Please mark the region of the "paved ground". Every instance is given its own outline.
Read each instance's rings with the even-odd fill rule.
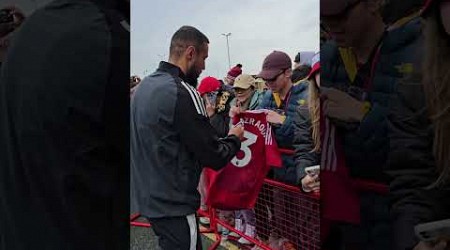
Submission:
[[[158,246],[158,241],[156,236],[151,228],[139,227],[130,227],[130,250],[161,250]],[[203,249],[208,249],[208,247],[212,245],[215,238],[214,234],[210,234],[204,235],[202,234]],[[228,241],[223,241],[217,250],[237,250],[242,249]],[[142,222],[146,222],[146,220],[140,218],[136,221]],[[250,248],[245,248],[246,250]]]
[[[157,244],[157,237],[150,228],[138,227],[130,227],[130,250],[160,250]],[[202,235],[203,249],[207,249],[212,243],[211,239]],[[239,249],[234,247],[227,244],[229,247],[220,247],[216,250],[224,250],[231,249],[229,250]],[[138,219],[137,221],[146,222],[142,219]]]

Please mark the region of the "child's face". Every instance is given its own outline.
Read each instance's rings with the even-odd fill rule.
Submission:
[[[236,97],[238,101],[242,103],[246,101],[250,96],[252,92],[252,89],[250,88],[247,89],[235,88]]]

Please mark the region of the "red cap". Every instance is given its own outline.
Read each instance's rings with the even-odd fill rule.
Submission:
[[[213,77],[209,76],[202,79],[197,89],[201,96],[202,96],[206,93],[207,93],[219,90],[221,85],[218,79],[217,79]]]

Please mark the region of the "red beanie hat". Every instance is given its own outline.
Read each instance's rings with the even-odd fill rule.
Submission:
[[[198,87],[198,90],[201,96],[202,96],[206,93],[215,91],[219,90],[221,85],[218,79],[217,79],[213,77],[209,76],[202,79]]]
[[[242,66],[241,64],[237,64],[237,65],[229,70],[227,74],[227,77],[233,80],[238,76],[242,74]]]

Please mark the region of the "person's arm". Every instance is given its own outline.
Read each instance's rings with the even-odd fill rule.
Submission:
[[[423,89],[421,83],[399,83],[398,88],[398,93],[392,98],[391,105],[391,110],[389,116],[389,128],[388,133],[390,140],[390,148],[388,158],[388,173],[391,178],[390,185],[391,215],[393,222],[393,237],[394,249],[412,249],[418,240],[414,233],[414,226],[419,223],[431,220],[434,216],[433,208],[435,205],[431,198],[434,192],[425,188],[436,180],[435,171],[435,164],[432,153],[432,144],[433,138],[432,127],[428,119],[428,114],[425,107],[425,102],[423,94]]]
[[[311,166],[318,164],[317,153],[313,152],[314,144],[311,133],[311,124],[308,107],[299,107],[296,112],[296,117],[295,115],[293,124],[294,130],[294,135],[293,144],[295,151],[294,158],[297,171],[297,176],[300,181],[306,175],[305,168]]]
[[[230,127],[229,128],[230,121],[228,112],[223,111],[226,113],[216,113],[210,117],[210,121],[211,125],[215,128],[218,133],[219,137],[223,137],[227,136],[228,132]]]
[[[223,138],[220,138],[206,116],[198,113],[195,105],[200,105],[200,102],[194,103],[196,102],[187,91],[181,88],[178,92],[177,101],[175,109],[175,118],[174,123],[180,134],[180,139],[183,145],[198,159],[201,164],[215,169],[219,169],[223,167],[233,158],[240,148],[241,143],[239,138],[233,134]]]
[[[287,140],[291,141],[294,135],[293,117],[295,112],[288,110],[284,116],[283,120],[284,121],[280,122],[273,123],[273,126],[277,140],[278,144],[279,143],[281,142],[280,138],[284,138],[282,141]],[[272,92],[271,91],[267,91],[262,98],[261,102],[258,107],[258,109],[271,109],[270,105],[272,96]],[[270,117],[270,113],[275,113],[275,111],[269,111],[268,113]],[[278,117],[281,115],[276,114],[274,116]],[[291,145],[289,142],[286,144]],[[279,119],[274,119],[277,120],[281,120]]]

